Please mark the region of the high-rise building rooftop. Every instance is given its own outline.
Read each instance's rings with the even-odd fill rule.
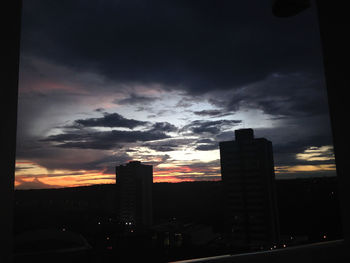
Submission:
[[[220,156],[222,179],[224,187],[226,206],[226,220],[227,226],[232,235],[233,242],[240,246],[255,248],[266,247],[277,243],[279,238],[279,227],[276,199],[273,153],[271,142],[264,138],[254,138],[254,133],[253,129],[242,129],[235,131],[235,140],[231,141],[220,142]]]
[[[152,195],[153,173],[153,169],[152,165],[145,165],[138,161],[131,161],[125,165],[121,165],[116,167],[117,202],[117,214],[121,223],[132,228],[142,228],[152,226]]]

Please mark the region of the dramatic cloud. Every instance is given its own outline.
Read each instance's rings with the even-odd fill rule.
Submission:
[[[178,130],[178,128],[174,125],[168,122],[157,122],[153,124],[151,128],[151,131],[157,132],[174,132]]]
[[[209,151],[218,149],[218,143],[213,143],[215,144],[201,144],[196,147],[195,150],[205,151]]]
[[[197,146],[196,146],[195,150],[204,151],[208,151],[215,150],[219,149],[219,145],[218,142],[214,141],[210,139],[200,139],[202,140],[198,140],[196,143]]]
[[[117,113],[104,113],[104,116],[99,118],[80,119],[75,121],[73,127],[76,125],[77,127],[81,126],[86,127],[123,127],[132,129],[133,128],[147,124],[147,122],[124,118],[124,117]]]
[[[23,2],[19,89],[16,175],[24,177],[17,184],[47,187],[59,184],[64,186],[113,181],[114,166],[132,160],[137,160],[154,165],[155,176],[161,181],[217,180],[220,176],[218,142],[235,139],[234,129],[253,127],[256,137],[265,137],[273,142],[275,164],[280,175],[325,174],[333,168],[332,143],[322,64],[322,56],[315,8],[311,8],[294,17],[283,19],[272,16],[270,2],[255,0],[237,2],[205,0],[198,2],[190,0],[169,1],[159,0],[103,1],[33,0]]]
[[[219,5],[215,1],[205,0],[199,4],[194,1],[167,1],[153,0],[147,4],[142,1],[112,1],[94,2],[58,1],[54,3],[39,0],[25,3],[23,9],[23,51],[34,56],[44,57],[59,64],[63,64],[80,71],[97,72],[114,81],[121,82],[161,83],[169,87],[180,87],[194,93],[199,93],[219,88],[228,89],[264,79],[272,72],[284,73],[306,71],[319,73],[321,62],[318,32],[314,30],[316,21],[309,18],[316,15],[308,10],[293,19],[280,20],[271,15],[271,4],[267,1],[243,1],[238,4],[231,1],[221,1]]]
[[[215,135],[226,129],[231,129],[241,123],[241,120],[227,120],[209,121],[195,120],[181,129],[182,131],[186,131],[188,130],[194,133],[195,134],[200,134],[207,133]]]
[[[120,99],[121,100],[116,100],[114,101],[115,103],[120,105],[129,104],[133,105],[136,104],[147,104],[152,102],[160,98],[150,97],[143,96],[136,94],[132,93],[128,98]]]
[[[283,74],[272,73],[263,80],[249,84],[228,92],[220,94],[210,99],[211,103],[217,107],[221,107],[221,112],[236,112],[243,109],[260,109],[265,113],[279,118],[284,117],[292,118],[324,114],[328,114],[328,110],[324,83],[314,75],[301,73]],[[203,115],[206,111],[198,113]]]
[[[164,133],[160,132],[146,131],[125,131],[114,130],[110,131],[99,131],[84,133],[86,132],[76,133],[67,133],[52,135],[45,139],[40,140],[46,142],[55,143],[55,145],[59,147],[70,148],[93,149],[112,149],[118,147],[119,144],[147,141],[157,140],[166,138],[170,137]]]

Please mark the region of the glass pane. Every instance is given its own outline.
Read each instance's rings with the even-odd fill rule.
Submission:
[[[342,238],[337,193],[337,182],[318,27],[314,5],[294,17],[282,19],[273,16],[270,1],[71,1],[52,1],[36,0],[23,3],[15,193],[15,213],[16,256],[44,257],[44,252],[70,248],[84,248],[75,256],[111,262],[117,259],[128,263],[142,251],[145,258],[167,261],[218,255],[278,249],[301,244]]]

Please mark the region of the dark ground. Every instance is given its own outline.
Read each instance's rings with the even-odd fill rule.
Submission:
[[[14,226],[15,235],[27,230],[48,228],[65,229],[82,234],[94,248],[105,248],[113,244],[113,240],[106,240],[107,236],[112,236],[116,234],[116,219],[114,211],[115,195],[115,185],[97,185],[93,186],[61,189],[29,190],[15,190],[15,217]],[[327,240],[338,239],[342,237],[339,206],[337,195],[337,181],[335,177],[325,178],[282,180],[276,181],[281,236],[308,236],[307,242],[323,241],[323,235],[327,235]],[[179,221],[196,223],[212,226],[214,231],[220,233],[222,229],[222,217],[224,210],[221,189],[221,182],[191,182],[174,184],[168,183],[157,183],[153,185],[153,201],[154,223],[159,224],[175,218]]]

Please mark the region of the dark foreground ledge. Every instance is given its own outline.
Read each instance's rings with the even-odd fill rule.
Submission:
[[[304,245],[290,247],[266,251],[262,251],[250,253],[246,253],[234,255],[226,255],[211,257],[177,261],[172,263],[223,263],[240,263],[253,262],[262,263],[266,262],[271,263],[277,262],[286,263],[336,263],[346,263],[350,262],[350,251],[347,251],[344,244],[344,240],[335,240],[333,241],[329,241]]]

